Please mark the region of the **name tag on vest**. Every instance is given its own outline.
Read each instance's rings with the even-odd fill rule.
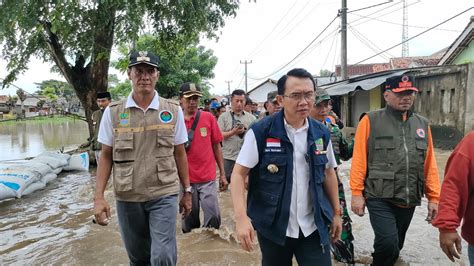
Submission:
[[[280,148],[266,147],[264,150],[265,153],[284,153],[285,149],[284,151],[284,148]]]

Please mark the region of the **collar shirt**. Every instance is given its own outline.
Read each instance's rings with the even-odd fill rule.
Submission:
[[[112,120],[109,105],[104,111],[101,121],[99,131],[98,138],[98,142],[106,145],[112,147],[113,145],[113,131]],[[175,129],[174,145],[179,145],[184,143],[188,140],[186,127],[184,121],[184,115],[181,108],[178,108],[178,114]],[[152,109],[159,110],[159,97],[156,90],[154,96],[149,106],[145,110],[137,105],[132,96],[133,91],[129,95],[125,103],[125,108],[135,107],[141,110],[145,113],[148,109]]]
[[[300,228],[306,238],[317,229],[314,220],[314,213],[311,202],[311,197],[309,189],[309,166],[305,158],[308,148],[307,144],[308,126],[308,122],[306,119],[303,127],[296,129],[289,125],[285,118],[284,124],[287,135],[294,148],[293,157],[293,179],[289,221],[286,233],[287,236],[293,238],[298,238]]]

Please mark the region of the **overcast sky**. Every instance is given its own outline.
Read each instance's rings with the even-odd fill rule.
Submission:
[[[244,64],[239,63],[245,60],[253,62],[248,65],[248,91],[268,78],[277,79],[293,67],[302,67],[317,75],[322,68],[334,71],[336,64],[340,64],[340,19],[336,18],[331,24],[341,6],[341,1],[329,0],[255,0],[241,0],[241,5],[235,18],[227,18],[225,27],[220,30],[219,40],[203,40],[201,44],[213,50],[218,62],[214,71],[216,77],[209,81],[213,86],[210,93],[221,94],[227,93],[227,81],[231,81],[231,90],[238,88],[244,89]],[[358,11],[354,10],[385,2],[384,0],[348,0],[348,64],[357,63],[377,53],[401,42],[403,17],[401,0],[395,0],[386,4]],[[441,22],[473,6],[472,0],[408,0],[408,36],[412,37]],[[474,9],[471,10],[428,32],[423,34],[409,42],[409,56],[425,56],[430,55],[450,45],[469,22],[470,16],[474,16]],[[31,92],[35,91],[34,83],[47,79],[63,79],[57,75],[49,72],[50,66],[33,58],[29,64],[30,70],[20,77],[14,84]],[[388,62],[388,57],[401,57],[401,45],[365,62],[363,63]],[[0,78],[7,74],[5,68],[6,62],[0,59]],[[1,90],[0,94],[14,93],[16,88]],[[307,47],[301,55],[293,59]],[[316,38],[328,26],[325,32]]]

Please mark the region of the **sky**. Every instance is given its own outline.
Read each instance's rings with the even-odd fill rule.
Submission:
[[[337,16],[342,0],[242,0],[236,16],[227,18],[225,25],[218,33],[218,40],[202,40],[201,45],[213,50],[218,62],[214,70],[215,77],[209,81],[212,85],[211,93],[218,95],[228,93],[228,83],[231,91],[238,88],[245,89],[244,66],[241,62],[248,61],[247,69],[248,77],[247,87],[248,91],[269,78],[277,79],[294,67],[301,67],[317,75],[321,69],[335,70],[335,65],[340,64],[340,20]],[[347,0],[348,13],[348,64],[363,63],[379,63],[388,62],[390,57],[401,57],[401,45],[368,60],[366,59],[402,41],[403,5],[401,0],[394,0],[371,8],[356,10],[386,2],[386,0]],[[408,37],[412,37],[473,6],[473,2],[468,0],[407,0]],[[457,37],[469,22],[470,16],[474,16],[474,9],[473,9],[409,41],[409,56],[427,56],[449,46]],[[37,90],[34,83],[49,79],[65,80],[56,73],[50,73],[51,65],[32,58],[29,63],[29,70],[19,77],[13,84],[30,92]],[[0,57],[0,79],[6,75],[6,62]],[[0,94],[14,94],[17,88],[12,87],[2,90]],[[122,80],[126,78],[123,74],[119,76]],[[110,73],[119,73],[112,69]]]

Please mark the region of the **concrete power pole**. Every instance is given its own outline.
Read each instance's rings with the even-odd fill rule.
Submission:
[[[231,80],[229,81],[224,81],[227,83],[228,87],[228,95],[230,95],[231,94],[230,89],[230,83],[233,81]]]
[[[347,67],[347,0],[342,0],[342,6],[340,11],[341,17],[341,76],[342,80],[344,80],[348,78]]]
[[[403,42],[402,47],[402,57],[409,57],[409,45],[407,39],[408,41],[408,10],[406,0],[403,0],[403,20],[402,39]]]
[[[246,94],[248,90],[247,85],[248,87],[247,76],[247,64],[251,64],[252,62],[252,60],[249,61],[245,60],[244,62],[240,61],[241,64],[245,64],[245,90]]]

